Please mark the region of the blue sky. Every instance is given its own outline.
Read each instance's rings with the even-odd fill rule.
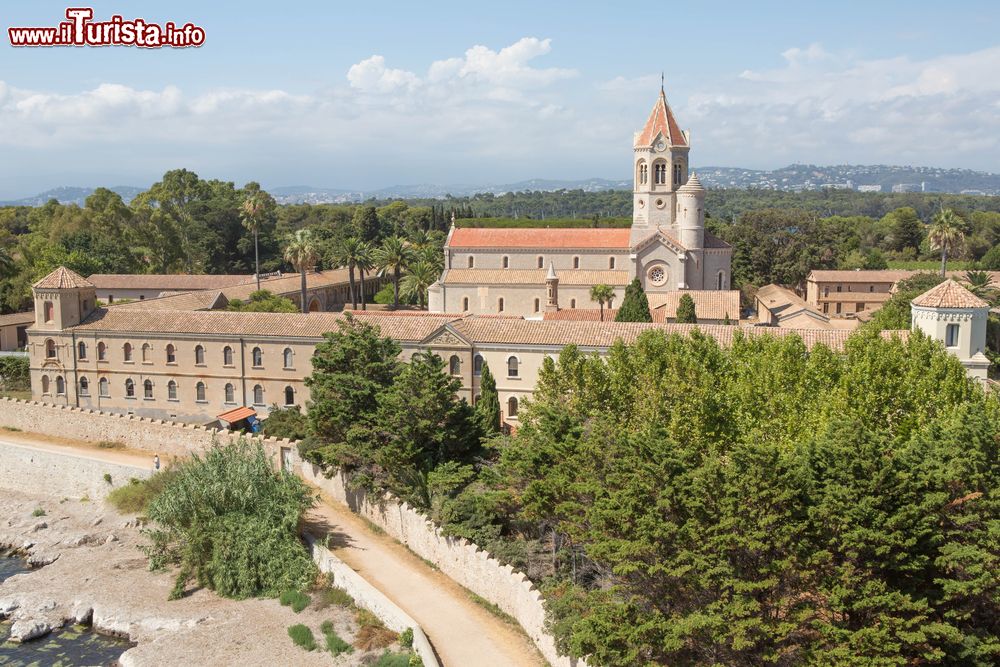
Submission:
[[[995,2],[965,2],[947,9],[938,2],[753,2],[661,3],[639,10],[608,2],[203,3],[182,2],[93,3],[97,20],[117,13],[156,22],[194,22],[207,30],[206,45],[197,49],[75,48],[13,49],[4,37],[0,47],[0,152],[0,198],[23,196],[58,185],[148,184],[168,168],[188,167],[207,177],[277,186],[297,184],[364,189],[407,183],[499,183],[531,178],[623,177],[629,172],[631,136],[643,123],[665,71],[668,97],[682,126],[693,133],[692,164],[773,168],[793,162],[919,164],[1000,171],[996,157],[1000,141],[1000,9]],[[67,4],[38,0],[7,0],[2,27],[56,25]]]

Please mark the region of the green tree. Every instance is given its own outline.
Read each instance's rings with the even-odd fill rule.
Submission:
[[[319,257],[319,252],[308,229],[297,230],[287,245],[284,252],[284,259],[292,265],[300,274],[300,289],[301,309],[303,313],[309,313],[309,305],[307,299],[307,271],[314,269]]]
[[[446,374],[444,360],[429,351],[415,353],[392,383],[379,394],[377,408],[369,430],[362,435],[360,430],[354,431],[352,441],[362,457],[370,458],[373,478],[380,479],[387,489],[423,507],[429,506],[429,497],[422,482],[430,471],[447,462],[469,462],[479,452],[482,430],[474,412],[464,399],[457,398],[462,381]]]
[[[350,428],[365,428],[375,411],[378,393],[392,384],[400,369],[398,356],[401,352],[399,345],[390,338],[381,336],[379,329],[373,325],[360,322],[348,314],[344,319],[338,322],[338,331],[325,334],[322,342],[317,345],[312,361],[313,372],[305,381],[310,390],[311,401],[307,415],[315,441],[308,444],[306,454],[318,450],[309,458],[331,465],[342,466],[349,469],[359,463],[356,453],[347,444]]]
[[[484,431],[488,435],[497,434],[501,426],[501,411],[495,379],[486,361],[484,359],[482,363],[480,386],[480,394],[475,407]]]
[[[269,207],[273,207],[273,201],[268,194],[261,191],[255,191],[244,200],[241,207],[241,215],[243,226],[252,233],[254,240],[255,277],[257,282],[257,289],[260,290],[259,234]]]
[[[953,254],[961,247],[965,237],[965,223],[952,209],[942,209],[934,218],[928,232],[927,238],[931,248],[941,251],[941,273],[943,278],[946,274],[946,267],[949,254]]]
[[[598,284],[592,286],[590,290],[590,296],[591,300],[599,303],[600,309],[600,321],[604,321],[604,310],[605,304],[610,302],[614,297],[614,289],[610,286],[606,284]]]
[[[410,266],[406,275],[402,277],[400,288],[402,294],[409,298],[415,296],[421,309],[425,308],[427,297],[427,290],[439,277],[438,268],[426,261],[420,260]]]
[[[882,221],[889,231],[891,250],[901,251],[907,248],[919,249],[925,235],[924,226],[916,212],[912,207],[902,207],[889,212],[883,217]]]
[[[995,293],[996,287],[990,274],[986,271],[980,271],[974,270],[966,272],[965,277],[969,290],[973,292],[976,296],[987,299]]]
[[[620,322],[652,322],[652,320],[646,295],[638,278],[636,278],[627,286],[623,300],[616,316],[615,321]]]
[[[332,263],[348,268],[350,297],[353,309],[357,310],[358,297],[355,287],[355,271],[361,263],[367,261],[369,250],[367,244],[358,237],[351,236],[342,240],[335,248]]]
[[[393,236],[384,240],[382,244],[374,253],[374,263],[380,270],[392,271],[393,289],[393,308],[399,308],[399,293],[401,273],[406,267],[410,260],[410,251],[405,241],[400,236]]]
[[[375,265],[373,248],[369,243],[365,242],[360,245],[357,249],[356,258],[356,265],[359,271],[360,285],[360,297],[362,310],[367,310],[367,296],[365,284],[365,279],[366,273],[372,270]]]
[[[911,326],[911,300],[945,280],[939,274],[929,273],[920,273],[898,282],[892,295],[864,326],[876,330],[908,330]]]
[[[1000,270],[1000,245],[995,245],[984,254],[979,263],[980,269],[991,271]]]
[[[353,235],[362,241],[368,243],[372,243],[377,241],[381,235],[380,230],[380,225],[376,207],[371,205],[360,205],[355,208],[352,220]]]
[[[247,301],[234,299],[228,303],[226,309],[230,311],[245,312],[296,313],[301,311],[294,302],[287,298],[275,295],[267,290],[258,290],[250,294]]]
[[[690,295],[685,293],[681,295],[678,304],[675,321],[680,324],[697,324],[697,319],[694,300]]]

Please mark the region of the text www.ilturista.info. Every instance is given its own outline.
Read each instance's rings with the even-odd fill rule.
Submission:
[[[8,34],[11,45],[17,47],[92,46],[133,46],[147,48],[169,47],[173,48],[200,47],[205,41],[205,29],[190,23],[178,27],[173,21],[161,25],[149,22],[141,18],[126,20],[120,15],[113,15],[109,21],[93,22],[93,8],[67,8],[65,14],[67,20],[54,27],[8,27]]]

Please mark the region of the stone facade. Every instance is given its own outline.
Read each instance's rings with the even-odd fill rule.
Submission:
[[[705,231],[704,189],[696,175],[688,173],[690,136],[680,130],[662,90],[648,121],[633,139],[633,219],[630,229],[570,229],[524,228],[498,229],[452,228],[445,245],[445,271],[428,292],[431,312],[503,313],[527,317],[541,317],[550,292],[544,269],[553,269],[558,280],[558,299],[553,309],[591,308],[589,288],[597,283],[613,286],[619,299],[629,281],[637,277],[648,295],[679,290],[730,290],[732,247]]]

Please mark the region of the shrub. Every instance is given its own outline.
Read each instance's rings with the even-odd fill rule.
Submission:
[[[40,507],[36,507],[32,512],[32,516],[35,517],[41,517],[46,515],[46,511],[42,508]]]
[[[125,447],[124,443],[117,441],[104,440],[97,443],[97,447],[105,449],[124,449]]]
[[[111,485],[113,483],[111,474],[109,473],[104,473],[103,475],[103,479],[107,484]]]
[[[308,434],[308,421],[299,406],[283,408],[273,405],[270,410],[267,419],[263,419],[262,428],[263,434],[268,437],[283,438],[294,440],[303,440]]]
[[[129,483],[111,491],[106,499],[121,513],[143,513],[153,499],[161,493],[164,487],[175,475],[172,468],[157,473],[145,480],[130,478]]]
[[[400,635],[399,639],[400,643],[403,648],[411,648],[413,643],[413,628],[406,628]]]
[[[290,606],[295,613],[299,613],[308,606],[311,600],[310,596],[296,590],[286,590],[280,594],[280,603],[284,606]]]
[[[316,597],[315,607],[318,609],[324,609],[332,605],[342,606],[349,608],[353,608],[355,604],[353,598],[342,589],[334,587],[327,587],[316,592]]]
[[[385,627],[381,620],[371,612],[365,609],[360,609],[356,612],[355,620],[360,627],[354,641],[354,646],[362,650],[385,648],[398,640],[399,635]]]
[[[288,633],[294,644],[308,651],[312,651],[316,649],[315,637],[309,627],[302,624],[296,624],[288,628]]]
[[[152,499],[147,509],[148,516],[159,524],[159,529],[147,532],[153,543],[146,548],[153,569],[174,563],[180,567],[172,597],[182,596],[186,582],[192,579],[224,596],[239,599],[249,597],[274,597],[284,590],[305,588],[316,579],[316,567],[296,532],[303,512],[314,504],[313,496],[301,480],[285,472],[274,470],[260,442],[242,439],[224,446],[215,445],[202,457],[196,455],[172,468],[172,475],[161,492]]]
[[[26,357],[0,357],[0,390],[17,391],[30,391],[30,382],[29,359]]]
[[[332,622],[328,620],[322,623],[321,630],[325,638],[327,648],[333,656],[337,656],[343,653],[353,653],[353,647],[339,636],[335,631]]]
[[[386,652],[381,655],[376,663],[375,662],[376,667],[410,667],[411,661],[410,663],[411,653],[394,653]]]

